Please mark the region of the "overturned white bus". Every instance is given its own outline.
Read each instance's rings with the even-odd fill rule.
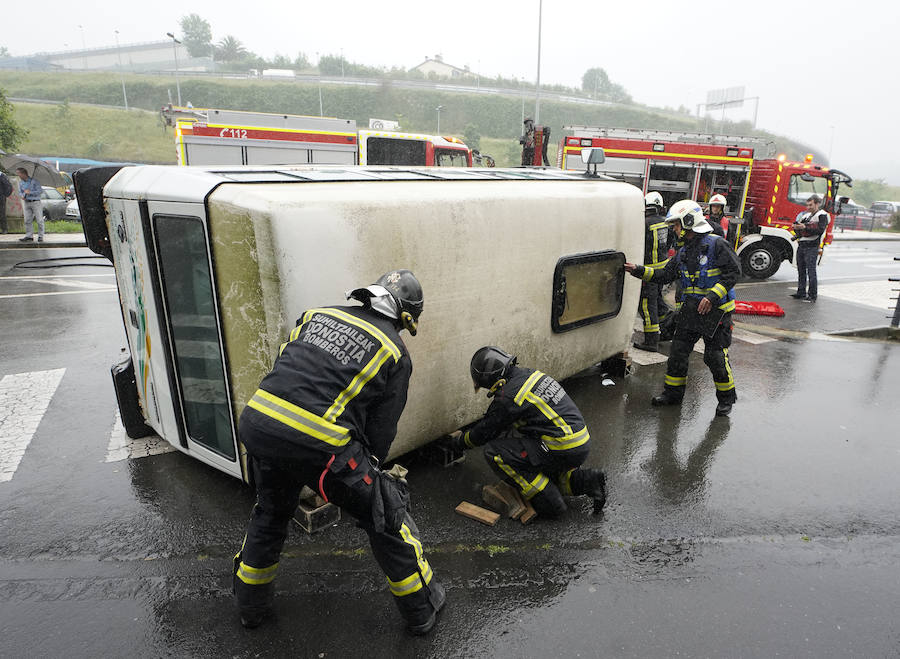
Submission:
[[[628,184],[556,170],[321,167],[273,168],[193,168],[139,166],[82,170],[75,179],[88,247],[114,262],[130,358],[112,369],[120,412],[129,436],[156,433],[181,451],[236,477],[246,478],[236,426],[241,410],[273,363],[279,347],[305,309],[344,302],[342,293],[397,267],[411,268],[425,288],[425,307],[418,335],[407,340],[414,366],[408,400],[390,456],[401,455],[477,418],[485,408],[484,396],[472,393],[468,365],[472,353],[482,345],[497,344],[517,354],[521,362],[562,379],[628,349],[641,282],[624,275],[623,262],[643,259],[643,201],[639,190]]]

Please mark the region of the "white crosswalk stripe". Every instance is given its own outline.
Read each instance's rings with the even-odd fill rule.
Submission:
[[[118,410],[116,410],[114,424],[109,439],[105,463],[115,462],[152,456],[176,450],[164,440],[156,435],[135,439],[129,438],[126,433]]]
[[[12,480],[24,454],[42,419],[65,372],[64,368],[50,370],[21,373],[4,376],[0,382],[0,483]]]

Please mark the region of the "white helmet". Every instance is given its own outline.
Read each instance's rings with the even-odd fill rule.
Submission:
[[[663,199],[660,193],[656,191],[650,191],[645,196],[645,207],[655,206],[660,209],[664,207]]]
[[[703,210],[696,201],[685,199],[677,202],[670,208],[666,218],[667,223],[679,222],[684,230],[688,230],[702,234],[713,232],[712,226],[708,222],[704,216]]]
[[[720,194],[715,194],[709,201],[710,206],[717,204],[722,205],[723,213],[727,204],[727,200],[724,196]]]

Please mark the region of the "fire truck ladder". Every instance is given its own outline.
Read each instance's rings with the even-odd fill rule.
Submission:
[[[630,139],[665,142],[679,142],[697,144],[709,144],[727,146],[744,146],[756,148],[756,157],[771,158],[776,154],[776,146],[773,140],[758,137],[661,130],[600,127],[576,125],[564,126],[564,130],[572,131],[574,137],[595,138]]]

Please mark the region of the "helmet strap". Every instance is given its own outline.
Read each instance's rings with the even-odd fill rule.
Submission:
[[[400,320],[403,328],[407,330],[412,336],[416,336],[417,330],[417,322],[409,312],[403,311],[400,315]]]

